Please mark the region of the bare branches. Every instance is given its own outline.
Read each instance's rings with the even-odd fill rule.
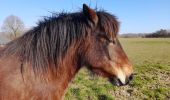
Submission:
[[[18,37],[23,33],[24,29],[24,24],[20,18],[16,16],[12,15],[8,16],[5,20],[3,24],[2,29],[3,32],[5,37],[11,40],[12,40]]]

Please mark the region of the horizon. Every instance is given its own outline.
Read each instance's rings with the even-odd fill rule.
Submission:
[[[116,16],[117,16],[118,20],[120,23],[120,29],[119,34],[126,33],[149,33],[154,32],[161,29],[165,29],[169,30],[170,28],[170,23],[169,25],[170,19],[170,12],[169,8],[170,1],[166,0],[163,1],[159,0],[156,1],[152,0],[148,1],[146,0],[134,1],[130,0],[122,2],[121,1],[95,0],[91,0],[83,1],[85,0],[76,1],[70,0],[56,1],[54,0],[44,1],[40,3],[37,1],[30,0],[28,1],[20,0],[11,1],[7,0],[4,0],[0,1],[1,6],[0,7],[0,31],[2,26],[3,22],[7,16],[14,15],[19,17],[24,23],[26,27],[26,28],[30,28],[36,26],[36,23],[40,20],[41,20],[43,16],[49,16],[52,14],[49,12],[60,12],[64,11],[69,12],[76,12],[81,10],[82,8],[82,4],[85,3],[94,9],[94,8],[103,9],[112,14]]]

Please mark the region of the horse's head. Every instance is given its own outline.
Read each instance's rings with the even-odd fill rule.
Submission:
[[[92,31],[91,31],[87,41],[84,44],[86,45],[85,62],[86,66],[95,73],[102,76],[110,78],[109,79],[112,84],[119,86],[128,84],[130,80],[132,80],[133,75],[133,71],[131,63],[129,61],[127,56],[123,50],[119,41],[116,34],[118,33],[118,23],[115,17],[105,12],[97,12],[85,5],[83,5],[83,12],[84,14],[90,22],[88,22],[92,27]]]

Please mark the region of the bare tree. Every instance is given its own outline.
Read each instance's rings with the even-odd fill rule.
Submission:
[[[8,16],[6,19],[5,19],[2,27],[2,31],[5,37],[11,40],[12,40],[18,37],[23,33],[24,29],[24,24],[22,20],[18,17],[13,15]]]

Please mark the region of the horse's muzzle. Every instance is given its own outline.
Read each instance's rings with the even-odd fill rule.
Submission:
[[[125,83],[122,83],[120,79],[114,76],[114,77],[109,78],[109,80],[113,85],[120,86],[128,85],[130,82],[130,80],[131,82],[133,78],[133,74],[129,75],[131,76],[126,77]]]

